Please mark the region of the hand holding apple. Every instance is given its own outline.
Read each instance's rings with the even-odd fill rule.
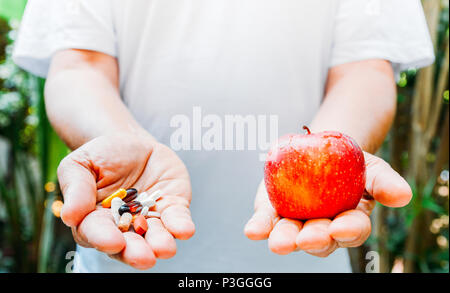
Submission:
[[[323,257],[327,256],[339,247],[352,247],[359,246],[369,237],[371,230],[369,215],[376,203],[372,198],[387,206],[398,207],[406,205],[412,197],[411,189],[405,180],[382,159],[360,150],[350,137],[334,132],[325,132],[320,134],[290,135],[281,138],[276,147],[277,151],[269,153],[265,171],[266,186],[261,182],[255,200],[255,213],[245,227],[245,235],[252,240],[269,239],[269,247],[274,253],[287,254],[297,250],[304,250],[310,254]],[[364,188],[369,196],[363,197]]]
[[[280,216],[304,220],[319,218],[332,218],[344,211],[356,208],[364,192],[365,186],[365,166],[363,152],[353,139],[338,132],[328,131],[312,134],[305,125],[304,128],[309,132],[305,135],[299,134],[284,135],[269,152],[265,164],[265,186],[272,204]]]

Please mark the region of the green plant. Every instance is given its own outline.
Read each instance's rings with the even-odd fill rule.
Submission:
[[[448,202],[449,122],[448,89],[449,52],[449,37],[448,2],[437,0],[422,0],[437,59],[434,64],[418,71],[414,69],[403,72],[398,83],[398,92],[397,115],[392,128],[379,154],[410,182],[413,192],[413,201],[404,209],[391,209],[378,205],[373,215],[374,225],[371,238],[362,248],[350,250],[354,271],[364,271],[365,253],[370,250],[377,250],[380,256],[380,272],[398,271],[411,272],[448,272],[448,217],[449,209]]]
[[[11,30],[7,21],[0,18],[1,43],[4,47],[0,48],[0,52],[5,52],[0,60],[0,138],[3,146],[0,151],[4,156],[4,163],[0,170],[0,271],[29,272],[48,271],[50,263],[49,257],[50,251],[59,245],[70,246],[71,241],[53,242],[55,223],[51,208],[54,199],[59,197],[58,190],[52,182],[56,180],[56,167],[60,159],[67,153],[67,149],[52,130],[46,117],[43,96],[44,81],[21,70],[11,61],[10,54],[11,49],[9,36]],[[70,240],[70,233],[65,228],[63,233],[69,235],[65,238]]]

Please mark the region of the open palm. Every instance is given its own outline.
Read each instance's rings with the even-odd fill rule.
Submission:
[[[272,206],[263,182],[259,185],[255,201],[255,212],[245,227],[245,235],[252,240],[260,240],[267,239],[270,250],[278,254],[287,254],[299,250],[303,250],[310,254],[321,257],[326,257],[339,247],[356,247],[362,245],[367,239],[371,232],[371,224],[369,216],[375,205],[375,200],[386,206],[395,207],[400,207],[408,204],[412,196],[411,190],[407,182],[384,161],[378,157],[364,152],[366,165],[366,189],[367,193],[361,200],[356,209],[346,211],[338,215],[333,219],[314,219],[303,222],[295,219],[281,218]]]
[[[76,242],[85,247],[92,247],[138,269],[148,269],[156,263],[156,258],[169,258],[175,255],[176,251],[175,239],[188,239],[195,233],[195,227],[192,221],[189,208],[191,197],[191,188],[189,176],[187,170],[182,162],[173,151],[146,135],[123,133],[99,137],[88,142],[67,156],[60,164],[58,171],[58,177],[64,197],[64,204],[61,214],[62,220],[71,227]],[[135,187],[140,192],[147,191],[151,193],[159,189],[163,196],[152,209],[161,213],[161,219],[154,218],[148,219],[149,229],[144,238],[136,233],[130,232],[122,233],[115,224],[110,210],[103,208],[97,204],[117,189]]]

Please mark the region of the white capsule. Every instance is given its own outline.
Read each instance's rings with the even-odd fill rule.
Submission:
[[[146,215],[148,214],[149,208],[148,206],[144,206],[142,209],[140,214],[145,216]]]
[[[155,204],[156,206],[156,202],[153,200],[149,198],[147,200],[146,198],[143,202],[142,200],[141,203],[142,205],[147,207],[150,208],[154,206]]]
[[[111,202],[111,208],[116,207],[117,207],[118,210],[118,206],[119,207],[124,204],[124,202],[120,197],[116,197],[112,199]]]
[[[113,212],[113,219],[115,224],[118,225],[120,220],[120,214],[117,212]]]
[[[147,213],[147,217],[153,217],[160,218],[160,216],[161,216],[159,212],[156,212],[150,211]]]
[[[148,193],[147,192],[143,192],[139,194],[135,200],[141,202],[145,200],[148,196]]]
[[[157,201],[160,197],[161,199],[162,194],[161,190],[157,189],[159,190],[157,190],[150,195],[149,198],[155,201]]]
[[[114,223],[115,221],[116,225],[118,225],[120,217],[120,215],[118,211],[121,205],[122,206],[124,204],[123,200],[118,197],[115,198],[113,198],[111,202],[111,211],[114,219]]]
[[[140,193],[136,199],[136,201],[143,202],[147,200],[151,200],[156,201],[160,198],[161,198],[162,194],[161,190],[157,189],[159,190],[154,191],[153,193],[149,194],[146,192],[144,192]]]

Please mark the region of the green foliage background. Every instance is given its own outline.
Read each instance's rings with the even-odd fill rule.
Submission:
[[[60,199],[59,190],[48,183],[56,183],[56,169],[61,159],[68,153],[68,149],[52,129],[46,117],[43,95],[44,81],[21,70],[11,60],[12,45],[26,2],[21,0],[10,1],[0,0],[0,152],[7,155],[0,160],[0,217],[0,272],[65,272],[65,253],[74,249],[74,244],[69,230],[51,214],[51,207],[54,200]]]

